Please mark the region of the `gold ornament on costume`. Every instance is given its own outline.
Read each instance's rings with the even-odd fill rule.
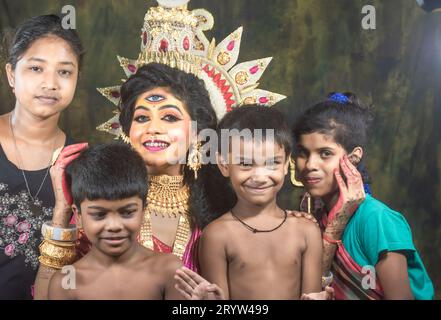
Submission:
[[[149,176],[149,189],[147,197],[147,210],[156,215],[160,214],[163,217],[167,216],[176,218],[180,215],[188,213],[189,187],[183,184],[183,176],[175,176],[161,175],[159,176]]]
[[[144,218],[140,232],[140,243],[146,247],[153,250],[151,219],[151,214],[158,215],[179,218],[178,226],[172,252],[180,258],[182,258],[191,233],[190,223],[188,215],[189,209],[189,197],[190,195],[188,186],[183,185],[183,176],[175,176],[161,175],[159,176],[149,176],[149,189],[147,199],[147,207],[144,214]]]
[[[161,63],[195,75],[204,81],[219,120],[233,108],[252,103],[251,102],[266,106],[270,106],[285,98],[285,96],[267,91],[258,89],[258,82],[272,58],[265,58],[237,64],[240,48],[243,27],[237,29],[217,45],[214,38],[210,43],[203,32],[213,29],[214,21],[213,16],[207,11],[203,9],[187,10],[188,0],[158,0],[159,6],[151,7],[146,14],[141,32],[141,51],[137,59],[129,59],[118,56],[119,61],[127,77],[135,74],[139,67],[152,62]],[[97,127],[98,130],[108,132],[120,138],[122,131],[119,122],[119,111],[115,111],[115,115],[105,123]],[[113,104],[118,105],[120,100],[120,85],[98,89],[102,95],[109,99]]]

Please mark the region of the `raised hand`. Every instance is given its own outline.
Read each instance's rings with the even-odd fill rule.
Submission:
[[[210,283],[198,274],[195,272],[185,267],[180,267],[182,268],[176,270],[175,277],[176,282],[175,288],[188,300],[226,300],[222,289],[215,284]]]
[[[327,286],[324,291],[318,292],[319,293],[302,294],[300,299],[303,300],[334,300],[334,289],[331,287]]]
[[[65,167],[80,155],[82,151],[88,147],[88,143],[81,143],[79,144],[69,145],[62,150],[53,166],[51,167],[50,172],[52,182],[55,198],[55,203],[53,219],[53,225],[61,227],[67,227],[70,217],[71,212],[72,198],[69,187],[66,181]]]
[[[328,215],[328,225],[325,232],[330,235],[335,239],[339,239],[347,223],[359,206],[364,200],[366,196],[361,175],[354,165],[349,160],[346,154],[340,161],[340,167],[346,179],[346,183],[337,168],[334,173],[339,189],[339,197],[335,205],[330,211]]]

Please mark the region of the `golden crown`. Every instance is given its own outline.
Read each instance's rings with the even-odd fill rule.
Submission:
[[[217,45],[214,38],[210,43],[203,32],[213,28],[214,22],[213,16],[207,11],[203,9],[188,10],[187,5],[190,0],[157,0],[160,5],[149,9],[145,16],[141,36],[141,52],[136,60],[117,57],[127,77],[134,75],[139,67],[152,62],[162,63],[186,72],[191,73],[204,80],[207,89],[213,106],[219,119],[234,108],[242,105],[257,104],[267,106],[271,106],[287,97],[276,93],[258,89],[258,81],[266,69],[272,58],[264,58],[237,64],[243,30],[241,26]],[[111,133],[119,137],[122,133],[119,121],[119,111],[114,111],[114,116],[104,124],[100,125],[97,129]],[[120,85],[98,89],[100,93],[116,105],[120,102]]]

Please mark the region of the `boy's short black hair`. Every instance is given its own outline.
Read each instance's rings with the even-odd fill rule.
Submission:
[[[292,141],[291,131],[282,113],[276,109],[258,105],[248,105],[246,106],[238,107],[226,114],[218,124],[217,132],[219,140],[219,152],[221,152],[221,146],[225,144],[221,140],[227,138],[221,134],[223,129],[232,130],[237,129],[239,132],[245,129],[249,129],[255,139],[254,130],[262,129],[262,139],[266,141],[268,130],[274,130],[274,140],[279,146],[284,148],[285,153],[288,159],[290,157],[293,146]]]
[[[87,149],[67,167],[67,176],[68,182],[71,182],[71,192],[74,203],[80,210],[80,205],[85,199],[92,200],[104,199],[107,200],[117,200],[139,196],[142,200],[145,207],[148,188],[147,183],[147,170],[144,162],[141,156],[128,145],[121,143],[111,143],[109,144],[101,144]]]

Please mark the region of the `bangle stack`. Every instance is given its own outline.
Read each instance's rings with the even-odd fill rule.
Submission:
[[[67,228],[54,227],[51,222],[45,222],[42,227],[42,233],[44,240],[39,247],[41,256],[39,258],[40,263],[48,267],[55,269],[60,269],[64,266],[71,264],[75,261],[76,256],[75,243],[78,238],[78,230],[76,226],[72,225]]]

